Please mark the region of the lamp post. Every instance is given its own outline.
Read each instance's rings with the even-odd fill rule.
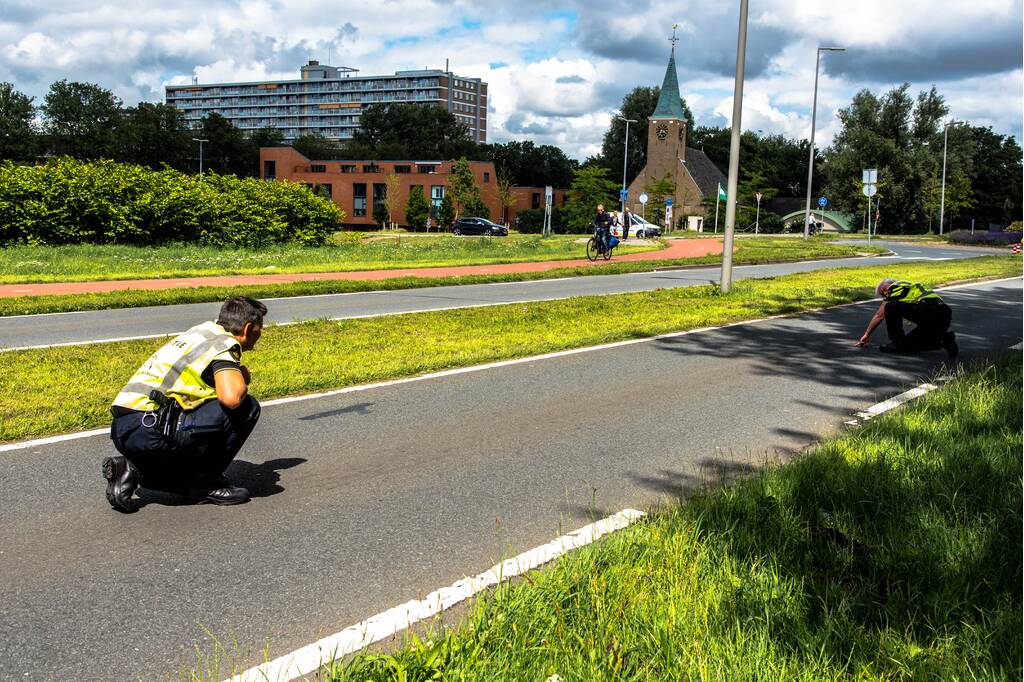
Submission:
[[[724,294],[730,292],[732,276],[732,251],[735,222],[741,125],[743,83],[744,79],[745,54],[748,6],[748,0],[740,0],[740,6],[733,108],[728,181],[725,231],[723,245],[723,252],[720,291]]]
[[[809,225],[811,218],[811,200],[815,142],[816,106],[821,51],[844,51],[846,48],[836,47],[818,47],[816,53],[816,61],[813,98],[812,103],[809,167],[808,174],[805,212],[804,235],[805,239],[809,238]]]
[[[956,125],[959,121],[951,120],[946,125],[944,131],[943,163],[942,180],[940,206],[940,218],[939,235],[943,235],[944,225],[944,203],[946,184],[946,165],[947,157],[948,131],[951,126]]]
[[[192,140],[199,143],[199,175],[201,179],[203,170],[202,158],[203,160],[203,143],[210,141],[208,139],[198,138],[192,138]]]
[[[626,126],[624,140],[624,153],[623,170],[622,189],[626,190],[626,179],[628,152],[628,139],[629,123],[638,123],[638,120],[630,119],[620,116],[616,116],[617,119],[625,122]],[[621,205],[620,210],[624,214],[625,202],[625,195],[623,191],[620,202]]]

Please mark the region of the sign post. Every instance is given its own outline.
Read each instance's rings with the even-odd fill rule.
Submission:
[[[552,210],[553,190],[552,186],[545,186],[545,213],[542,233],[544,237],[551,236],[552,230],[551,222],[552,218]]]
[[[646,220],[645,219],[645,208],[649,198],[646,193],[641,193],[638,198],[642,206],[642,219]]]
[[[872,234],[871,211],[871,197],[877,193],[877,169],[864,169],[862,173],[863,193],[868,199],[868,216],[867,224],[868,240],[870,243]]]
[[[823,216],[824,210],[828,203],[828,201],[826,197],[823,196],[818,199],[819,211],[819,222],[821,226],[819,229],[819,231],[823,230],[824,226],[824,218]]]
[[[672,225],[673,209],[674,200],[671,196],[665,199],[665,227],[667,232],[671,230]]]

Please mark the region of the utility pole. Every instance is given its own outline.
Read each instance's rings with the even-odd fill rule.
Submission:
[[[628,153],[628,143],[629,123],[638,123],[638,120],[630,119],[620,116],[615,117],[625,122],[626,126],[625,130],[624,145],[623,175],[622,180],[622,191],[620,198],[620,213],[624,215],[625,203],[626,177]]]
[[[946,124],[944,134],[943,161],[942,181],[940,207],[940,216],[939,235],[944,234],[944,201],[946,186],[946,164],[947,158],[948,132],[949,128],[959,122],[952,120]]]
[[[814,159],[816,115],[816,107],[820,61],[821,51],[844,51],[846,48],[836,47],[818,47],[816,53],[816,61],[811,121],[810,147],[805,214],[804,231],[804,238],[809,239],[809,226],[811,218],[811,203],[812,183]]]
[[[203,143],[209,142],[209,139],[195,138],[191,139],[199,143],[199,177],[202,178],[203,172]]]
[[[735,224],[736,204],[735,200],[738,183],[738,172],[744,72],[748,6],[748,0],[740,0],[740,9],[732,122],[725,230],[720,288],[722,294],[730,292],[732,277],[732,256],[733,236]]]

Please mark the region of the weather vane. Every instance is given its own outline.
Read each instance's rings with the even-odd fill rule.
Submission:
[[[676,23],[672,25],[673,33],[671,38],[669,39],[672,44],[672,48],[674,51],[675,44],[679,40],[676,36],[676,29],[678,28],[678,24]]]

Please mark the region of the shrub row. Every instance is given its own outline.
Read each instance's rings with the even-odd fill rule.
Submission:
[[[1021,232],[977,232],[973,234],[968,231],[954,231],[949,234],[948,238],[949,242],[971,245],[987,245],[1000,246],[1009,245],[1021,242]]]
[[[515,220],[515,229],[522,233],[540,234],[543,230],[543,225],[545,209],[540,208],[536,209],[527,209],[517,212]],[[552,234],[569,234],[573,232],[569,224],[569,215],[563,207],[552,207]]]
[[[341,224],[345,213],[332,202],[313,193],[305,185],[280,181],[274,182],[209,173],[200,178],[169,169],[154,171],[144,167],[107,161],[81,161],[62,156],[43,165],[17,166],[10,162],[0,165],[0,244],[75,244],[79,243],[148,245],[172,242],[196,242],[209,245],[257,247],[289,241],[312,245],[323,243]]]

